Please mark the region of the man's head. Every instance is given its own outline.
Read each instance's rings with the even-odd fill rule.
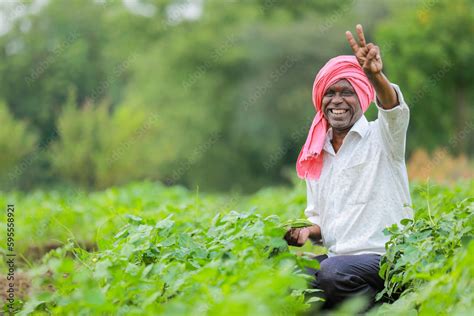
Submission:
[[[349,130],[363,114],[357,94],[352,85],[345,79],[341,79],[336,82],[327,88],[323,95],[322,102],[322,111],[330,126],[336,130]]]
[[[312,95],[313,103],[317,112],[310,129],[305,143],[299,155],[296,168],[299,177],[308,179],[318,179],[321,173],[323,162],[323,155],[321,155],[325,141],[327,130],[331,125],[336,130],[347,131],[362,115],[367,109],[375,96],[374,89],[355,56],[343,56],[335,57],[328,61],[320,70],[316,76],[313,86],[313,91]],[[340,114],[334,112],[335,109],[343,109],[347,110]]]

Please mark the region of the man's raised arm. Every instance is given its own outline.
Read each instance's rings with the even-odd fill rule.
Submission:
[[[356,28],[360,44],[357,43],[350,31],[346,31],[346,37],[359,63],[374,87],[380,104],[385,109],[391,109],[399,104],[397,94],[391,85],[389,81],[382,71],[383,65],[380,52],[380,48],[372,43],[366,44],[366,42],[362,27],[359,23]]]

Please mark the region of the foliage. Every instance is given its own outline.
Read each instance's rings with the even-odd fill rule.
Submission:
[[[393,226],[386,230],[392,236],[386,246],[387,252],[382,261],[380,274],[385,278],[385,288],[378,296],[386,295],[397,298],[401,293],[402,299],[394,305],[399,309],[397,312],[417,310],[423,315],[429,315],[435,311],[443,311],[450,315],[467,311],[474,303],[474,295],[472,295],[473,279],[473,269],[464,269],[473,259],[469,254],[474,245],[473,239],[474,233],[474,200],[472,196],[461,200],[452,192],[445,192],[441,195],[431,195],[429,185],[425,191],[419,193],[426,198],[426,204],[418,209],[414,220],[402,220],[403,227]]]
[[[31,290],[17,303],[23,306],[23,313],[34,310],[58,314],[189,314],[218,315],[223,314],[292,314],[309,309],[305,297],[306,279],[301,273],[301,266],[310,264],[306,259],[295,255],[303,251],[319,254],[324,250],[309,243],[303,248],[287,248],[282,238],[285,230],[281,227],[301,217],[305,204],[305,186],[301,181],[293,188],[268,188],[248,197],[235,193],[227,195],[192,192],[177,186],[169,187],[149,181],[89,194],[79,190],[23,193],[15,192],[0,196],[0,202],[4,204],[14,201],[24,214],[16,219],[17,253],[25,260],[17,272],[32,279]],[[393,234],[384,263],[384,273],[388,276],[385,293],[402,294],[393,304],[385,304],[370,313],[397,315],[415,314],[428,315],[434,310],[460,316],[472,306],[472,262],[473,200],[465,198],[474,196],[474,181],[452,187],[429,186],[429,195],[424,184],[412,188],[416,217],[414,223],[406,222],[403,228],[390,228]],[[31,250],[53,243],[62,246],[50,252],[39,262]],[[363,307],[363,302],[354,301],[340,311],[355,312]],[[96,243],[96,250],[84,248],[85,241]]]
[[[94,108],[107,103],[109,115],[121,107],[131,107],[147,114],[155,113],[162,118],[158,127],[148,132],[154,141],[135,148],[137,158],[125,157],[113,167],[98,161],[82,174],[72,170],[70,175],[64,162],[40,152],[17,183],[22,189],[68,181],[98,189],[136,179],[157,179],[163,182],[213,190],[241,189],[251,193],[268,184],[289,183],[283,168],[293,167],[315,113],[311,101],[311,84],[318,69],[333,55],[351,53],[343,32],[357,23],[363,23],[368,39],[381,47],[386,72],[390,80],[400,85],[412,110],[407,147],[409,155],[421,144],[431,150],[442,145],[450,152],[472,154],[472,88],[473,78],[470,69],[473,52],[471,42],[473,1],[404,1],[402,6],[399,1],[305,1],[301,2],[260,0],[228,4],[212,0],[201,1],[149,0],[128,4],[118,1],[73,0],[69,1],[52,0],[36,5],[31,1],[0,3],[8,32],[0,35],[0,100],[4,100],[16,119],[27,119],[42,144],[56,142],[60,123],[67,107],[83,108],[85,103]],[[92,157],[97,155],[92,146],[86,145],[81,154]],[[376,118],[376,107],[370,107],[367,117]],[[120,151],[122,142],[109,144],[116,147],[108,151]],[[68,99],[69,90],[75,90],[74,100]],[[93,109],[89,115],[98,115],[102,110]],[[124,133],[136,124],[124,125]],[[139,172],[131,163],[141,164]],[[67,124],[78,125],[71,117]]]
[[[301,77],[310,82],[314,79],[316,67],[307,64],[320,64],[342,45],[342,41],[331,40],[316,55],[313,43],[322,40],[325,36],[324,32],[315,32],[318,28],[313,24],[318,13],[309,11],[294,21],[291,14],[277,9],[285,3],[272,3],[273,14],[263,15],[260,7],[253,4],[238,4],[240,11],[236,11],[234,7],[210,1],[205,3],[203,14],[199,20],[176,25],[171,33],[142,55],[134,66],[131,82],[126,91],[125,102],[155,109],[162,115],[164,127],[157,138],[157,148],[166,148],[161,156],[160,170],[171,183],[181,182],[189,186],[199,185],[205,188],[230,189],[238,184],[250,193],[279,177],[277,170],[289,153],[296,154],[315,113],[310,101],[310,85],[301,86]],[[282,20],[294,22],[291,28],[280,24]],[[190,151],[199,153],[195,159],[188,159]],[[265,165],[272,156],[272,163]],[[150,81],[150,72],[155,77]]]
[[[400,84],[411,110],[411,121],[407,146],[410,152],[419,146],[433,151],[436,147],[445,146],[457,153],[473,153],[473,127],[474,113],[472,109],[474,84],[473,69],[474,48],[472,42],[474,31],[474,2],[467,0],[450,1],[443,0],[439,1],[421,1],[414,4],[409,2],[406,10],[397,10],[397,14],[382,23],[376,33],[376,41],[389,41],[391,49],[385,51],[384,58],[387,72],[391,80]],[[395,4],[399,9],[401,5]]]
[[[162,118],[161,127],[153,132],[154,142],[150,149],[136,152],[141,157],[152,156],[155,163],[142,165],[141,178],[158,178],[163,182],[184,184],[191,187],[197,184],[206,189],[225,190],[231,188],[244,188],[249,192],[276,181],[286,181],[281,171],[283,165],[293,160],[301,146],[314,113],[309,97],[313,78],[318,67],[336,52],[348,49],[343,36],[347,21],[356,22],[351,10],[353,4],[349,1],[334,2],[330,1],[305,2],[295,6],[291,1],[262,1],[227,4],[216,1],[202,1],[199,18],[184,18],[190,2],[163,0],[147,0],[128,7],[120,1],[65,1],[51,0],[38,9],[28,2],[0,6],[23,12],[5,23],[12,28],[0,37],[0,75],[4,83],[0,90],[0,98],[5,99],[16,117],[29,119],[43,141],[56,138],[60,117],[69,103],[80,109],[88,102],[93,108],[107,102],[113,112],[117,106],[140,108],[147,113],[158,113]],[[40,167],[55,172],[56,180],[73,180],[99,188],[135,179],[138,173],[130,172],[130,177],[115,178],[116,168],[102,168],[104,181],[95,181],[92,176],[66,175],[64,164],[49,161]],[[30,173],[32,182],[43,184],[43,174]],[[77,91],[74,102],[67,101],[70,89]],[[372,17],[371,22],[382,17]]]
[[[32,271],[35,295],[25,304],[22,313],[41,311],[56,314],[93,314],[108,313],[116,315],[143,314],[171,314],[175,315],[192,314],[212,315],[231,314],[256,314],[271,315],[283,311],[294,314],[307,308],[304,299],[307,278],[299,272],[298,266],[309,265],[315,266],[315,260],[310,261],[290,253],[282,236],[285,231],[276,215],[264,217],[251,210],[243,213],[232,211],[227,213],[205,214],[188,222],[189,213],[197,214],[194,205],[179,207],[168,205],[160,215],[171,214],[164,218],[144,218],[133,215],[124,215],[128,223],[117,232],[105,249],[97,253],[88,253],[72,244],[66,246],[47,255],[40,266]],[[75,260],[66,255],[68,250],[74,252]],[[47,290],[49,285],[54,287],[54,291]]]
[[[128,216],[130,222],[115,236],[113,246],[101,253],[92,255],[79,252],[81,268],[70,263],[61,256],[49,259],[47,265],[53,273],[53,284],[60,286],[55,293],[46,298],[41,296],[46,302],[39,308],[56,313],[111,313],[115,315],[166,313],[165,314],[189,314],[193,313],[215,315],[226,313],[266,314],[271,315],[283,309],[293,314],[304,307],[302,294],[306,283],[303,277],[293,273],[296,266],[296,258],[285,251],[285,243],[281,238],[282,230],[275,226],[277,218],[263,218],[255,214],[232,212],[223,216],[217,215],[210,225],[204,225],[175,222],[171,216],[158,221],[145,221],[140,217]],[[63,273],[68,273],[68,280],[64,280]],[[294,295],[290,295],[292,289],[297,290]]]
[[[4,103],[0,103],[0,152],[2,153],[0,157],[0,181],[5,183],[7,187],[10,187],[16,183],[18,177],[20,176],[23,160],[37,148],[38,138],[28,127],[27,122],[18,120],[14,118]]]
[[[59,139],[51,145],[50,152],[53,169],[59,174],[61,178],[86,187],[96,187],[103,188],[115,184],[124,183],[132,179],[152,177],[150,173],[157,158],[151,150],[153,146],[150,134],[157,128],[158,116],[154,113],[147,113],[141,109],[123,106],[116,108],[111,114],[107,104],[103,103],[97,106],[87,102],[82,108],[77,108],[72,104],[66,107],[58,120],[59,134]]]
[[[15,116],[29,119],[33,125],[40,133],[40,139],[43,141],[54,135],[56,116],[66,102],[69,89],[74,88],[78,91],[78,102],[83,103],[87,97],[92,98],[97,87],[106,79],[105,72],[107,61],[103,53],[105,44],[103,24],[100,16],[102,11],[99,5],[92,5],[92,1],[81,1],[75,0],[66,2],[54,0],[40,10],[40,14],[35,14],[35,10],[29,10],[32,2],[18,1],[0,4],[6,7],[11,6],[10,18],[5,21],[13,23],[9,32],[0,37],[1,56],[0,73],[2,80],[0,95],[7,102]]]
[[[474,284],[473,280],[474,276],[474,263],[472,253],[474,249],[474,242],[471,240],[470,242],[457,249],[453,252],[453,256],[446,260],[447,268],[443,268],[444,273],[437,272],[432,275],[421,285],[405,294],[391,305],[384,305],[380,308],[369,315],[385,315],[388,313],[392,315],[463,315],[468,315],[472,312],[472,308],[474,304],[474,297],[473,292]]]

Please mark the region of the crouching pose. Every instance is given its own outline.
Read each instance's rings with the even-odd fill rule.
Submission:
[[[338,56],[328,61],[316,76],[313,88],[313,102],[317,112],[304,145],[298,157],[296,168],[299,177],[307,181],[307,206],[305,213],[314,226],[289,230],[284,237],[291,246],[302,246],[309,239],[316,243],[320,242],[328,249],[328,255],[319,256],[320,269],[312,271],[315,276],[313,286],[323,290],[326,308],[331,308],[349,297],[365,294],[373,301],[375,294],[383,288],[383,281],[378,274],[381,255],[386,251],[384,246],[389,238],[382,233],[385,227],[398,223],[405,218],[412,218],[411,202],[405,163],[405,150],[406,134],[409,121],[409,109],[398,86],[391,83],[382,72],[383,66],[379,46],[366,42],[361,24],[357,26],[358,44],[350,32],[346,32],[346,36],[355,56]],[[370,123],[363,114],[374,99],[378,110],[378,118]]]

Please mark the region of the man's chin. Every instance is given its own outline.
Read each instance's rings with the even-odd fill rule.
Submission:
[[[329,121],[329,125],[334,129],[341,130],[350,129],[351,126],[345,121],[341,121],[331,120],[333,121]]]

